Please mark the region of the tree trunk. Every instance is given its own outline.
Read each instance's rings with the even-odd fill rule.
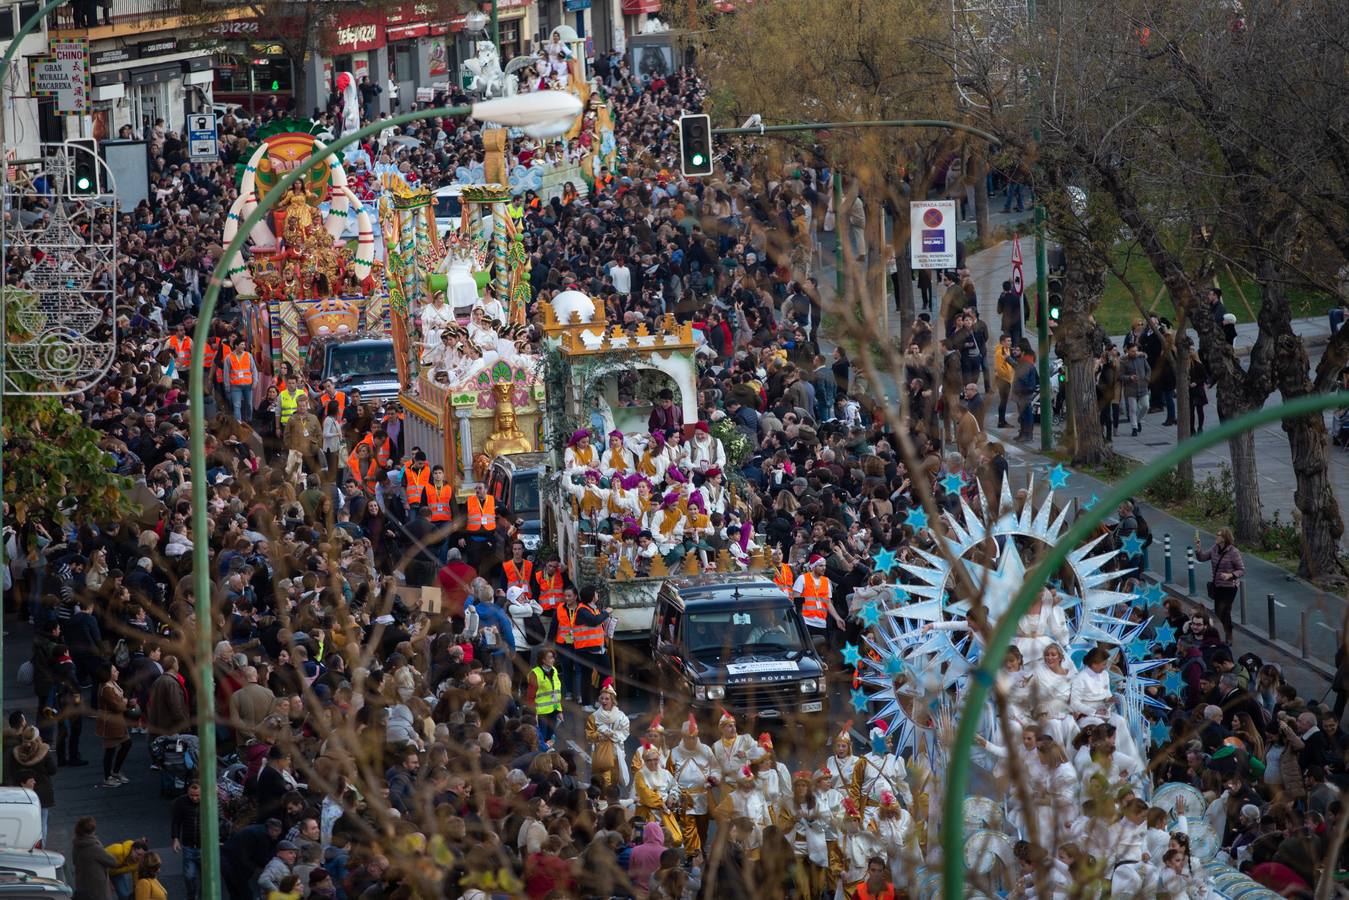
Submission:
[[[1338,557],[1338,542],[1345,529],[1336,498],[1331,488],[1327,467],[1328,438],[1322,414],[1316,413],[1283,420],[1282,426],[1288,438],[1296,482],[1293,502],[1301,514],[1303,542],[1303,561],[1307,577],[1319,583],[1343,582],[1346,572]],[[1284,393],[1285,401],[1301,395]]]
[[[1262,517],[1255,451],[1254,432],[1246,431],[1228,440],[1234,484],[1241,487],[1235,492],[1234,505],[1234,534],[1239,545],[1255,546],[1260,539]]]
[[[867,192],[867,245],[869,250],[866,263],[867,292],[862,296],[870,296],[877,311],[877,318],[882,328],[882,337],[887,337],[891,329],[891,308],[887,289],[888,285],[887,267],[888,245],[884,239],[885,221],[885,211],[880,187],[874,184]]]
[[[972,176],[975,180],[975,207],[977,234],[980,239],[987,242],[991,235],[989,216],[988,176],[987,161],[985,155],[981,152],[974,154],[972,161]]]
[[[1068,406],[1075,437],[1072,460],[1075,465],[1098,465],[1106,461],[1112,454],[1104,440],[1096,394],[1096,381],[1093,357],[1081,354],[1080,358],[1068,358]]]

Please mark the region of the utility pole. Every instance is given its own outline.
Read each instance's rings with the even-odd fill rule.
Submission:
[[[1053,387],[1050,383],[1050,361],[1051,345],[1049,333],[1047,287],[1047,254],[1045,238],[1045,209],[1037,196],[1034,214],[1036,263],[1037,330],[1038,366],[1040,386],[1040,431],[1042,451],[1050,451],[1053,446]]]

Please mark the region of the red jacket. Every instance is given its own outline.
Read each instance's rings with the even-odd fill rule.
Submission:
[[[437,580],[441,588],[442,596],[442,615],[455,617],[462,616],[470,585],[478,575],[476,568],[461,561],[455,561],[449,563],[440,569],[437,575]]]

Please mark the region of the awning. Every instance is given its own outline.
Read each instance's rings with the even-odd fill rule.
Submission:
[[[656,13],[660,11],[661,7],[661,0],[622,0],[622,12],[626,15],[635,15]]]
[[[422,22],[405,25],[387,25],[385,31],[387,41],[399,41],[417,38],[430,34],[431,27],[429,23]]]

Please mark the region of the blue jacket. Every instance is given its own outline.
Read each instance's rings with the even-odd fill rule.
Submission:
[[[495,604],[473,603],[479,617],[480,627],[495,627],[502,638],[492,650],[493,654],[502,653],[515,646],[512,621],[505,611]]]

